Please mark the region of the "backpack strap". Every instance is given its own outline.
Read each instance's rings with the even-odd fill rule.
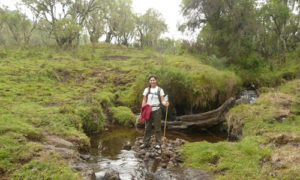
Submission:
[[[160,105],[163,104],[161,102],[161,98],[160,93],[161,89],[162,88],[158,87],[158,97]]]

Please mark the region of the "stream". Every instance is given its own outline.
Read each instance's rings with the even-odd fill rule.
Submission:
[[[134,145],[137,137],[142,137],[144,132],[143,129],[130,128],[119,126],[117,126],[106,131],[100,135],[91,137],[91,158],[89,162],[95,173],[95,177],[92,179],[103,179],[105,173],[112,171],[117,172],[121,180],[137,180],[144,179],[148,180],[161,179],[174,180],[183,179],[181,174],[190,173],[189,170],[178,166],[171,166],[165,169],[161,167],[160,160],[155,160],[146,162],[141,159],[135,157],[135,152],[129,148]],[[167,139],[175,140],[177,138],[183,139],[190,142],[200,141],[217,142],[226,140],[226,134],[216,133],[218,132],[203,131],[197,132],[167,132]],[[202,177],[206,177],[204,173]],[[199,177],[199,171],[197,175]]]

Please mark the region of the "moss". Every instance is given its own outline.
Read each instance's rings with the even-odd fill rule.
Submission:
[[[235,142],[221,142],[212,144],[207,142],[187,143],[184,147],[182,153],[185,159],[185,164],[198,168],[210,170],[217,177],[214,179],[264,179],[264,175],[261,171],[260,162],[263,157],[269,156],[272,151],[270,147],[259,147],[262,140],[260,137],[250,136],[245,138],[241,141],[237,143]]]
[[[299,124],[299,116],[295,114],[290,114],[299,107],[300,97],[298,92],[297,94],[297,87],[299,83],[299,80],[296,80],[285,84],[281,86],[275,90],[261,94],[258,100],[252,105],[248,104],[244,105],[239,105],[231,109],[226,115],[227,119],[227,123],[231,132],[235,136],[240,136],[254,135],[263,133],[268,132],[273,132],[282,133],[286,132],[290,133],[294,133],[300,130],[297,125]]]
[[[299,176],[299,168],[294,160],[299,158],[299,147],[293,146],[293,142],[298,142],[300,137],[300,119],[298,114],[293,114],[292,109],[299,106],[300,99],[299,92],[299,80],[295,80],[282,85],[274,90],[269,89],[270,91],[262,94],[253,105],[247,104],[242,104],[233,108],[226,114],[227,124],[229,128],[229,133],[233,133],[241,140],[237,142],[220,142],[212,144],[207,142],[189,143],[184,145],[182,154],[184,155],[186,164],[197,168],[207,169],[211,171],[216,179],[292,179]],[[282,138],[285,138],[283,142]]]
[[[75,179],[81,179],[81,177],[78,173],[74,173],[65,163],[59,155],[53,153],[48,156],[43,157],[39,159],[30,161],[29,163],[23,165],[21,169],[13,173],[12,178],[13,179],[29,179],[64,179],[68,180]]]
[[[111,111],[115,120],[120,124],[125,125],[127,126],[132,125],[135,123],[136,116],[134,115],[130,109],[130,108],[123,106],[118,106],[120,107],[115,107],[111,108]]]
[[[80,110],[79,113],[80,116],[82,121],[82,127],[85,133],[88,134],[93,134],[101,132],[104,128],[104,126],[106,123],[106,116],[103,114],[102,109],[100,106],[94,106],[86,108]]]

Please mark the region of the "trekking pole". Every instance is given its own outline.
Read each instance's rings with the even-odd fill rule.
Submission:
[[[166,140],[166,136],[165,138],[166,134],[166,126],[168,111],[168,105],[166,108],[166,114],[164,124],[164,130],[163,139],[163,143],[162,148],[163,146],[162,151],[162,159],[164,159],[164,152]],[[168,101],[168,96],[166,96],[165,101]]]
[[[165,139],[166,131],[166,125],[168,112],[168,105],[166,108],[166,114],[164,124],[164,135],[163,135]]]

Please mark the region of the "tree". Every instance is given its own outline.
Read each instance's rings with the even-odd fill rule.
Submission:
[[[254,49],[255,40],[257,25],[257,13],[255,4],[255,0],[182,0],[182,13],[186,20],[186,21],[180,28],[184,30],[186,28],[193,30],[199,28],[203,28],[198,37],[199,44],[210,48],[206,49],[211,53],[221,56],[229,57],[232,62],[239,57],[250,54]]]
[[[137,15],[136,26],[137,32],[141,48],[142,47],[150,47],[155,45],[161,34],[167,31],[167,26],[164,21],[161,14],[155,10],[153,9],[148,9],[144,15],[138,16]]]
[[[98,42],[99,38],[105,33],[104,28],[105,27],[104,16],[102,9],[102,8],[91,12],[87,18],[86,23],[85,21],[85,26],[89,34],[90,40],[93,44],[94,43]]]
[[[36,25],[36,23],[29,20],[27,16],[18,10],[11,11],[6,8],[4,9],[0,9],[0,29],[1,31],[5,25],[4,29],[8,32],[4,33],[7,34],[11,35],[13,40],[14,40],[14,43],[18,45],[23,44],[29,44],[30,38],[34,29],[35,29]]]
[[[105,24],[104,30],[105,30],[106,37],[105,42],[107,43],[111,43],[112,40],[115,35],[116,31],[119,21],[119,16],[117,13],[117,0],[102,0],[102,9],[104,17],[103,17]]]
[[[294,5],[291,4],[295,1],[290,2],[286,0],[271,0],[261,7],[261,22],[264,26],[264,30],[261,34],[261,37],[263,40],[261,45],[263,50],[262,52],[264,55],[277,54],[281,60],[285,60],[285,53],[287,50],[287,41],[290,34],[289,30],[289,26],[294,23],[290,20],[297,20],[290,18],[293,16],[291,11]],[[294,30],[293,34],[295,35],[296,33]],[[289,8],[289,4],[291,5]]]
[[[134,35],[135,25],[135,19],[134,15],[131,10],[131,6],[132,2],[131,0],[118,0],[117,3],[117,9],[118,19],[119,23],[117,23],[116,32],[115,34],[117,41],[118,44],[128,45],[130,40],[132,39]]]
[[[128,45],[129,41],[133,38],[135,26],[134,21],[134,16],[131,9],[132,1],[130,0],[98,0],[97,2],[102,5],[98,10],[92,12],[89,16],[86,23],[86,27],[89,33],[92,42],[97,42],[100,37],[104,34],[106,34],[106,43],[110,43],[115,37],[118,44]]]
[[[95,0],[21,0],[32,12],[36,16],[45,23],[49,23],[49,27],[47,24],[47,29],[42,29],[52,36],[53,36],[59,46],[68,45],[72,45],[73,41],[77,39],[79,43],[79,38],[80,32],[87,17],[89,13],[93,11],[99,7]]]

